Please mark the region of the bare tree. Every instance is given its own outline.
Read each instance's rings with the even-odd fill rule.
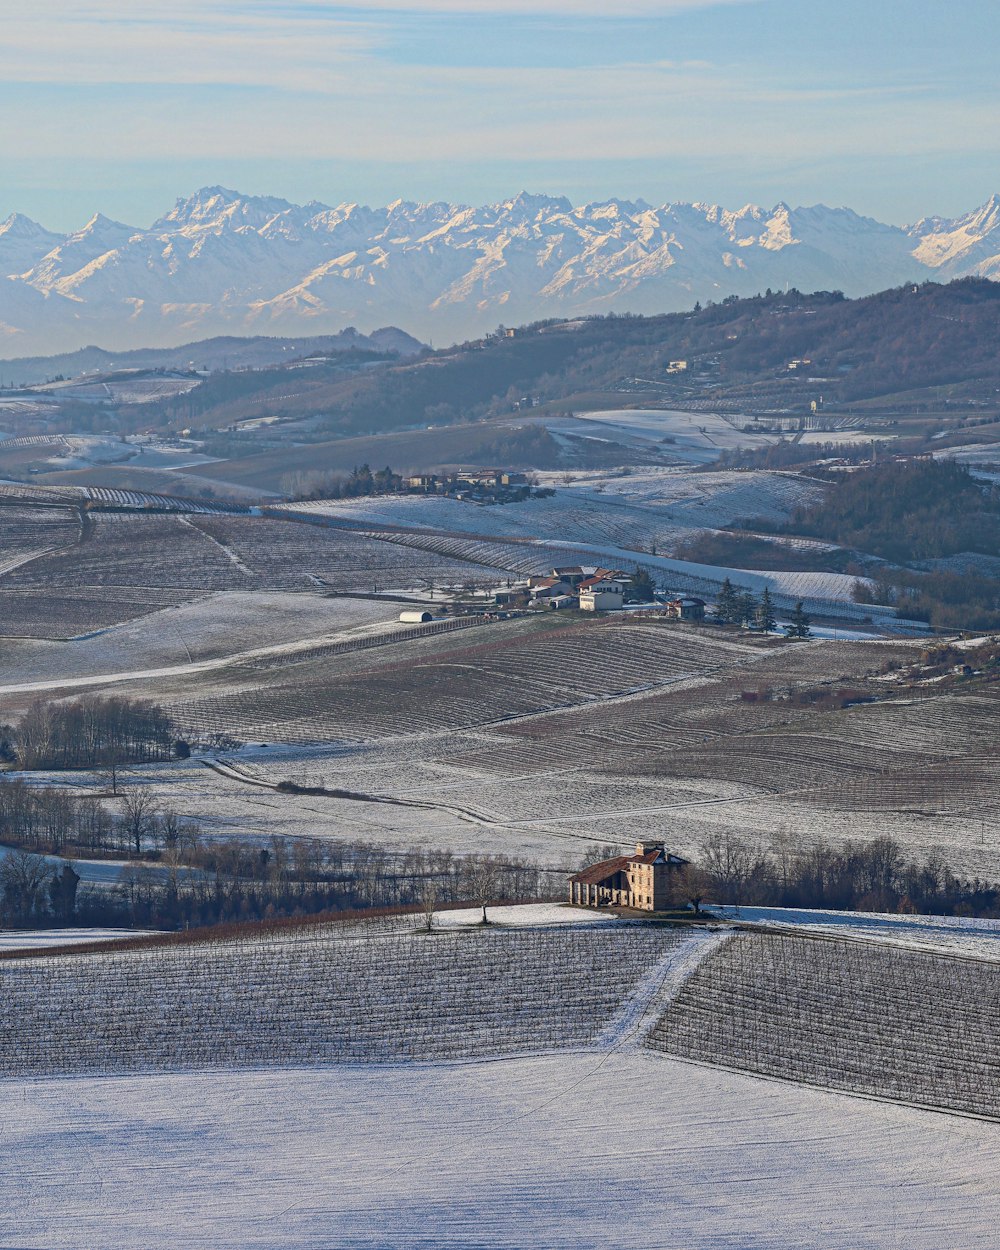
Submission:
[[[422,925],[424,932],[429,933],[433,932],[438,893],[438,884],[434,877],[426,876],[421,891]]]
[[[155,806],[152,794],[144,788],[131,788],[120,793],[125,829],[136,856],[141,855],[143,839],[149,834],[155,815]]]
[[[582,869],[607,860],[618,857],[622,854],[622,847],[612,844],[593,844],[586,847],[579,867]]]
[[[487,914],[487,904],[495,897],[499,876],[498,864],[492,857],[483,857],[470,864],[469,881],[475,901],[482,907],[482,924],[490,924]]]

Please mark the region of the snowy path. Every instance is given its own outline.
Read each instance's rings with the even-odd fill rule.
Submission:
[[[703,960],[732,936],[732,932],[702,929],[692,931],[678,946],[670,950],[650,971],[618,1014],[607,1026],[595,1043],[600,1050],[637,1049],[646,1034]]]

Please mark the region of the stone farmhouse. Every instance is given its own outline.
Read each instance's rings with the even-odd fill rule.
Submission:
[[[569,879],[569,900],[571,904],[596,907],[617,906],[649,911],[668,910],[673,904],[673,884],[689,861],[667,852],[663,844],[637,841],[635,853],[629,856],[621,856],[591,865]]]

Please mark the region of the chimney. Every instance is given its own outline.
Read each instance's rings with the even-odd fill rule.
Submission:
[[[651,842],[637,841],[635,855],[643,855],[658,851],[665,853],[664,845],[658,842]]]

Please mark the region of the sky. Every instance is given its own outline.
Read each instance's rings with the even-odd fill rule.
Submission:
[[[400,0],[349,5],[297,0],[5,0],[0,85],[0,216],[20,211],[59,231],[78,228],[96,211],[144,227],[200,186],[216,184],[301,201],[387,203],[397,198],[481,204],[507,198],[521,190],[567,196],[576,203],[618,197],[650,201],[842,205],[895,224],[968,211],[1000,189],[1000,78],[994,69],[1000,26],[999,0],[677,0]]]

